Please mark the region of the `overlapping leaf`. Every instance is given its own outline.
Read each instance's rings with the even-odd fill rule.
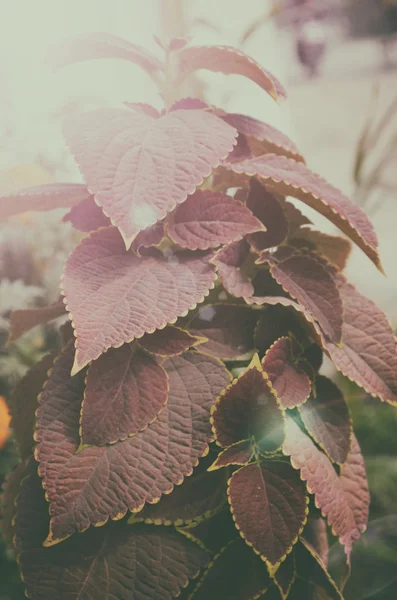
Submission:
[[[217,600],[221,599],[236,600],[251,600],[258,597],[272,584],[264,562],[241,540],[233,541],[221,550],[198,582],[191,596],[192,600]]]
[[[143,230],[137,235],[132,244],[131,248],[140,256],[143,250],[144,249],[159,246],[164,236],[164,221],[158,221],[153,225]]]
[[[247,369],[241,376],[233,381],[220,395],[211,411],[211,420],[218,445],[225,448],[237,442],[253,438],[260,448],[269,452],[278,450],[284,441],[284,413],[268,379],[267,375],[263,371],[257,354]]]
[[[200,350],[214,356],[225,360],[237,358],[246,354],[253,349],[253,340],[254,330],[258,317],[257,313],[250,308],[245,306],[227,305],[218,304],[214,305],[208,305],[200,307],[197,313],[190,323],[189,328],[190,333],[199,336],[205,336],[209,341],[202,344]]]
[[[201,336],[196,336],[183,329],[168,324],[164,329],[157,330],[151,334],[145,334],[139,341],[139,345],[152,354],[163,357],[179,355],[186,351],[192,347],[206,342],[206,338]]]
[[[61,68],[71,64],[94,59],[107,58],[115,58],[129,61],[135,63],[143,69],[150,75],[154,75],[163,72],[163,65],[156,57],[152,55],[145,49],[113,34],[105,33],[82,33],[72,38],[66,39],[53,48],[49,54],[47,60],[53,68]]]
[[[292,255],[277,263],[272,263],[270,269],[277,282],[315,318],[321,326],[324,332],[337,345],[341,340],[343,316],[342,311],[342,302],[336,282],[332,271],[314,257],[306,255]]]
[[[364,251],[377,267],[381,269],[377,248],[378,244],[377,238],[372,225],[369,220],[359,207],[353,203],[338,190],[329,184],[319,176],[313,173],[304,165],[287,158],[273,154],[269,154],[239,163],[233,163],[228,166],[233,172],[252,176],[256,175],[266,186],[283,195],[290,195],[304,202],[322,214],[338,227]]]
[[[47,306],[41,307],[20,309],[11,312],[10,321],[8,343],[14,342],[34,327],[45,324],[58,318],[66,314],[66,310],[61,297],[59,300]]]
[[[339,389],[332,381],[325,377],[320,375],[316,377],[315,386],[315,397],[313,393],[308,400],[299,408],[301,417],[306,428],[310,434],[320,446],[327,454],[332,461],[341,464],[345,462],[347,458],[351,447],[352,425],[349,414],[349,410],[342,393]]]
[[[277,570],[272,576],[280,593],[282,600],[286,600],[289,594],[291,588],[296,578],[295,554],[294,549],[280,565]]]
[[[249,278],[243,273],[241,269],[249,256],[249,244],[245,239],[232,243],[218,251],[212,261],[216,267],[220,278],[225,289],[231,294],[236,297],[249,297],[254,295],[254,288]]]
[[[345,268],[348,258],[349,258],[352,246],[349,240],[338,236],[334,236],[306,228],[300,228],[296,233],[292,241],[293,245],[300,247],[307,247],[313,250],[317,250],[321,254],[327,258],[331,263],[341,270]]]
[[[12,551],[14,550],[14,537],[15,533],[14,526],[14,519],[16,511],[16,501],[20,492],[21,483],[26,476],[27,470],[25,463],[19,463],[14,469],[14,470],[7,474],[0,489],[0,504],[1,508],[0,513],[0,529],[2,538],[6,543],[9,549]]]
[[[188,197],[186,201],[177,207],[174,212],[169,215],[167,222],[167,231],[172,240],[181,247],[191,250],[215,248],[231,242],[237,241],[246,235],[265,228],[246,206],[226,194],[219,192],[197,190],[194,194]]]
[[[256,251],[260,252],[270,247],[277,246],[283,242],[288,234],[288,223],[284,211],[277,198],[274,194],[268,191],[256,180],[252,179],[250,185],[250,192],[247,199],[247,206],[252,212],[265,226],[267,231],[255,233],[249,236],[249,240],[252,246]]]
[[[233,443],[221,452],[220,453],[217,458],[208,470],[210,471],[231,465],[244,465],[249,463],[254,454],[254,445],[252,440],[244,440],[242,441]]]
[[[15,527],[16,535],[16,545],[19,556],[19,561],[27,593],[32,600],[52,600],[59,597],[107,599],[113,597],[122,600],[145,600],[149,597],[154,600],[170,600],[178,595],[191,579],[197,576],[199,572],[208,563],[208,554],[201,548],[176,532],[173,528],[164,528],[145,525],[126,526],[126,522],[109,524],[105,527],[74,536],[59,546],[45,549],[42,544],[48,529],[48,507],[35,467],[31,464],[31,474],[23,481],[18,502]]]
[[[232,149],[235,141],[236,130],[211,113],[203,110],[175,110],[156,118],[136,110],[100,109],[75,116],[67,122],[65,129],[66,139],[86,181],[89,189],[104,212],[119,229],[128,249],[138,233],[161,219],[178,204],[184,201]]]
[[[176,486],[171,495],[164,495],[159,503],[145,506],[141,512],[136,515],[135,519],[151,523],[168,525],[173,524],[179,527],[187,523],[207,518],[219,509],[226,501],[227,470],[219,471],[213,473],[209,472],[200,464],[190,477],[186,478],[181,486]]]
[[[203,69],[226,74],[234,74],[241,75],[250,79],[266,91],[276,100],[283,99],[286,95],[283,87],[277,79],[269,72],[263,68],[254,60],[241,51],[229,46],[195,46],[182,48],[176,55],[179,70],[177,80],[177,82],[181,82],[186,76],[198,70]]]
[[[307,499],[304,486],[299,477],[288,464],[280,462],[253,463],[234,472],[229,484],[228,495],[231,508],[236,525],[245,540],[266,562],[272,572],[279,562],[283,561],[291,550],[304,526],[307,513]]]
[[[0,196],[0,217],[1,219],[29,211],[47,211],[59,208],[69,208],[87,199],[90,195],[86,186],[82,184],[62,183],[55,183],[53,184],[45,184],[27,188],[17,191],[5,196]]]
[[[168,359],[164,364],[169,380],[168,402],[155,421],[145,430],[135,436],[109,446],[83,448],[76,454],[80,442],[78,433],[80,410],[84,389],[83,372],[71,378],[70,370],[73,359],[73,348],[70,344],[56,363],[41,395],[37,421],[36,439],[38,443],[36,457],[40,464],[39,469],[50,505],[51,523],[46,545],[53,544],[77,531],[85,530],[90,524],[101,525],[109,519],[119,519],[129,510],[137,513],[146,502],[154,503],[165,493],[170,493],[176,484],[180,484],[207,450],[212,435],[209,417],[210,406],[230,379],[224,365],[211,357],[192,352]]]
[[[225,121],[237,129],[238,132],[246,137],[253,155],[260,155],[268,153],[280,154],[301,162],[306,162],[293,141],[280,131],[268,124],[243,114],[230,113],[222,116]]]
[[[110,350],[91,364],[88,370],[84,399],[81,416],[81,436],[83,444],[92,445],[103,445],[125,439],[145,429],[157,416],[164,407],[168,398],[168,377],[162,366],[158,364],[153,357],[129,344],[125,344],[119,348]]]
[[[148,256],[140,258],[126,250],[117,229],[107,228],[98,231],[82,241],[67,261],[63,281],[63,291],[75,326],[76,344],[76,359],[73,373],[77,372],[110,347],[115,347],[158,329],[175,320],[202,301],[213,286],[215,275],[206,255],[186,252],[174,255],[171,261],[160,255]]]
[[[293,408],[305,402],[310,394],[311,388],[311,382],[308,376],[296,363],[296,358],[293,353],[293,345],[290,337],[281,337],[268,349],[262,362],[263,369],[267,374],[284,408]]]
[[[70,211],[61,219],[66,222],[70,222],[74,227],[80,231],[85,232],[93,231],[101,227],[111,225],[110,219],[105,216],[101,208],[96,203],[92,195],[90,196],[78,204],[72,207]]]
[[[302,538],[295,548],[295,558],[297,573],[300,578],[325,592],[325,597],[331,600],[343,600],[343,596],[328,573],[320,557],[312,546]]]
[[[306,526],[302,534],[302,538],[308,542],[315,550],[326,568],[328,564],[328,559],[329,547],[327,527],[326,522],[321,516],[315,514],[310,516],[309,517]]]
[[[328,458],[314,443],[291,419],[287,419],[287,434],[283,449],[285,454],[290,456],[293,467],[300,470],[301,477],[307,484],[308,491],[315,496],[316,505],[327,519],[329,524],[344,546],[348,557],[350,556],[352,545],[360,536],[365,531],[368,517],[369,495],[364,463],[357,440],[353,437],[351,450],[347,460],[342,467],[340,477],[336,472],[332,464]]]
[[[343,303],[344,322],[342,336],[342,348],[330,343],[326,345],[330,356],[336,367],[345,375],[362,387],[368,393],[392,404],[397,404],[397,354],[395,337],[385,314],[370,300],[359,293],[353,286],[345,282],[339,287]]]

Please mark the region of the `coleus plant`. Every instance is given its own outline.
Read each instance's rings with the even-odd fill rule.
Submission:
[[[178,88],[188,75],[200,69],[247,76],[278,101],[286,94],[278,81],[248,56],[230,47],[189,46],[179,39],[163,45],[164,64],[138,46],[110,35],[89,34],[65,43],[51,56],[56,67],[98,57],[121,58],[138,64],[157,82],[166,107],[160,112],[148,105],[125,102],[125,108],[103,109],[74,116],[65,123],[65,136],[86,183],[50,184],[0,198],[1,217],[29,210],[69,209],[63,219],[86,234],[67,260],[61,284],[62,300],[47,308],[20,312],[14,321],[13,340],[35,325],[68,313],[71,324],[62,327],[64,346],[60,353],[48,355],[24,377],[11,399],[12,424],[22,461],[8,477],[4,490],[4,533],[17,555],[28,596],[36,600],[68,599],[167,600],[172,598],[252,600],[342,598],[344,579],[333,581],[327,570],[327,526],[345,548],[347,574],[353,545],[367,525],[369,498],[365,467],[343,394],[331,380],[319,373],[324,355],[333,361],[337,369],[379,400],[397,405],[397,359],[395,338],[384,314],[347,282],[343,272],[353,240],[381,270],[375,233],[367,217],[339,191],[310,171],[295,144],[272,126],[242,114],[229,114],[196,98],[177,99]],[[312,207],[336,225],[347,238],[320,233],[289,199],[289,195]]]

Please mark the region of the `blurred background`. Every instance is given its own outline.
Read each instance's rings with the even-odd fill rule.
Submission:
[[[152,35],[190,37],[195,44],[231,44],[247,52],[279,77],[288,89],[288,101],[280,108],[252,83],[239,78],[200,73],[191,80],[189,92],[230,111],[246,113],[277,126],[295,140],[312,168],[356,200],[372,218],[380,241],[380,252],[387,277],[383,277],[359,251],[354,250],[348,265],[348,278],[384,309],[397,328],[397,270],[395,266],[397,217],[397,0],[172,0],[0,0],[0,195],[19,188],[55,181],[80,181],[80,175],[64,143],[61,132],[62,118],[76,111],[105,106],[120,106],[122,101],[147,102],[161,108],[161,100],[153,83],[129,62],[105,60],[79,64],[54,73],[46,61],[54,43],[81,32],[106,32],[116,34],[161,55]],[[50,326],[35,329],[9,348],[5,348],[11,308],[45,305],[57,299],[59,275],[66,257],[77,238],[67,223],[59,224],[59,215],[27,215],[0,223],[0,481],[17,461],[10,432],[6,401],[12,386],[48,348],[58,343],[58,331]],[[351,384],[337,376],[348,397],[360,444],[365,452],[372,495],[371,524],[353,554],[353,576],[346,589],[346,600],[393,600],[397,595],[397,410],[366,397]],[[0,600],[19,600],[24,597],[15,562],[0,540]],[[305,206],[303,210],[324,230],[332,233],[332,226]],[[338,545],[332,549],[332,561],[337,565],[341,558]]]

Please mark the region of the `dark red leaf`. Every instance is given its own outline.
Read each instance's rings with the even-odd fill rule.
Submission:
[[[18,339],[33,328],[39,325],[43,325],[66,314],[66,309],[61,297],[59,300],[48,306],[42,307],[21,309],[12,311],[10,319],[8,343],[12,343]]]
[[[207,341],[207,338],[193,335],[187,331],[169,324],[164,329],[158,330],[151,334],[145,334],[139,341],[139,345],[145,349],[148,352],[155,355],[165,357],[178,355],[197,345],[202,344]]]
[[[233,74],[241,75],[251,80],[267,92],[277,101],[284,98],[286,95],[284,88],[276,78],[270,73],[259,65],[256,61],[249,57],[243,52],[231,46],[194,46],[181,49],[177,54],[179,71],[176,83],[180,83],[186,76],[198,70],[203,69],[209,70],[215,72],[221,72],[228,75]]]
[[[219,304],[215,305],[208,305],[200,307],[196,315],[190,323],[189,330],[192,334],[199,336],[204,335],[209,341],[202,344],[200,349],[204,352],[221,359],[225,360],[229,360],[243,356],[252,350],[254,345],[253,340],[254,329],[258,318],[257,312],[246,306],[226,305]]]
[[[218,445],[225,448],[237,442],[253,438],[262,450],[273,452],[280,448],[284,439],[284,413],[268,379],[261,366],[258,356],[256,355],[247,369],[241,376],[233,381],[220,395],[211,411],[211,421]]]
[[[145,506],[141,512],[136,515],[135,520],[143,520],[147,523],[151,523],[168,525],[172,524],[179,527],[187,523],[208,518],[226,502],[227,471],[218,471],[214,473],[210,473],[199,466],[190,477],[186,478],[181,486],[176,486],[171,494],[163,496],[159,503]]]
[[[307,516],[307,500],[304,487],[298,476],[288,464],[279,462],[267,462],[263,461],[245,466],[234,472],[229,484],[228,496],[234,519],[242,537],[268,565],[271,572],[275,571],[275,567],[287,557],[304,526]]]
[[[82,33],[74,37],[64,40],[51,49],[47,59],[50,65],[54,68],[58,69],[72,64],[89,60],[104,58],[115,58],[129,61],[134,63],[139,66],[150,75],[154,75],[163,71],[163,65],[156,57],[152,55],[145,49],[113,34],[105,33]]]
[[[250,185],[250,192],[247,199],[247,206],[252,212],[263,224],[268,231],[255,233],[249,236],[250,245],[258,252],[274,246],[278,246],[284,241],[288,234],[288,223],[284,212],[276,196],[270,192],[256,180],[252,179]]]
[[[80,231],[85,232],[93,231],[102,227],[111,225],[110,219],[105,216],[101,208],[96,204],[93,196],[90,196],[80,203],[72,207],[70,211],[61,219],[66,222],[70,222],[73,226]]]
[[[1,536],[11,551],[14,552],[14,537],[15,533],[14,524],[14,519],[16,512],[16,501],[20,492],[21,483],[26,476],[27,472],[25,463],[19,463],[14,469],[14,470],[7,474],[0,489],[0,503],[1,507],[0,514],[0,528]]]
[[[209,190],[198,190],[190,196],[169,215],[167,221],[167,233],[174,242],[180,246],[192,250],[205,250],[218,247],[239,240],[248,234],[265,228],[246,206],[229,196],[221,192],[213,192]]]
[[[312,546],[302,538],[295,547],[295,557],[297,572],[298,576],[308,583],[310,583],[324,591],[326,594],[325,598],[332,600],[343,600],[343,596],[328,573],[320,557]]]
[[[23,481],[18,502],[15,529],[19,561],[27,593],[32,600],[53,600],[57,598],[92,598],[96,600],[106,600],[112,597],[121,600],[170,600],[178,595],[191,579],[197,576],[199,572],[208,563],[208,553],[172,529],[145,525],[127,526],[125,522],[115,523],[74,536],[58,546],[47,548],[42,545],[48,529],[48,506],[38,477],[32,464],[31,475]]]
[[[66,264],[63,282],[63,290],[75,329],[77,351],[73,373],[77,372],[91,361],[97,358],[110,347],[115,347],[163,327],[168,323],[172,322],[202,301],[214,284],[215,275],[206,255],[184,252],[167,259],[161,256],[138,257],[126,250],[117,229],[107,227],[84,239],[71,255]]]
[[[164,407],[168,398],[168,377],[163,367],[158,364],[155,359],[141,350],[129,344],[125,344],[119,348],[110,350],[95,361],[89,366],[86,382],[86,387],[81,414],[81,438],[84,445],[102,445],[122,440],[134,435],[143,430],[156,419],[158,415]]]
[[[338,190],[329,184],[319,176],[313,173],[304,165],[287,158],[273,154],[269,154],[237,164],[232,162],[228,167],[237,174],[256,175],[266,186],[283,195],[290,195],[304,202],[322,214],[338,227],[363,250],[379,269],[382,269],[377,249],[378,241],[372,225],[367,217],[358,206],[353,203]]]
[[[306,162],[293,141],[280,131],[267,123],[258,120],[246,115],[233,113],[222,115],[222,117],[225,121],[237,129],[237,131],[247,137],[254,156],[270,153],[282,155],[301,162]]]
[[[326,521],[321,516],[315,515],[311,515],[309,518],[301,537],[305,539],[315,550],[325,567],[327,568],[328,562],[328,556],[329,548],[327,528]]]
[[[197,585],[191,596],[191,600],[251,600],[267,590],[271,583],[265,564],[243,541],[238,539],[227,545],[214,559],[208,569],[198,581]]]
[[[341,464],[345,462],[347,458],[351,447],[352,425],[349,414],[349,410],[342,393],[336,385],[326,377],[320,375],[316,377],[315,386],[315,390],[310,397],[299,409],[302,420],[307,430],[320,447],[324,450],[332,461]]]
[[[303,226],[312,224],[308,217],[302,214],[302,213],[292,202],[285,200],[282,196],[278,196],[278,200],[282,207],[288,221],[289,229],[289,237],[293,236],[297,230]]]
[[[368,517],[369,495],[364,463],[357,440],[353,436],[352,443],[352,448],[347,460],[342,467],[340,477],[336,472],[332,464],[326,455],[316,447],[314,443],[291,419],[287,419],[287,432],[283,450],[285,454],[291,457],[291,463],[294,468],[300,470],[301,478],[306,481],[308,491],[315,496],[316,505],[327,519],[329,524],[344,546],[347,555],[349,558],[353,544],[365,530]]]
[[[89,193],[86,186],[82,184],[62,183],[55,183],[26,188],[4,196],[0,196],[0,218],[3,219],[18,214],[30,211],[47,211],[60,208],[70,208],[86,199],[90,197]]]
[[[324,332],[336,345],[341,341],[343,314],[342,316],[342,302],[337,285],[334,279],[332,271],[313,257],[302,255],[293,255],[279,262],[271,265],[271,272],[277,282],[317,320]]]
[[[265,305],[261,311],[259,320],[255,330],[254,343],[260,354],[264,354],[278,338],[287,337],[292,333],[300,339],[305,335],[305,331],[300,321],[299,313],[291,307],[290,308],[279,305]]]
[[[217,458],[208,470],[210,471],[231,465],[245,465],[249,463],[254,453],[254,447],[251,440],[244,440],[233,444],[228,447],[219,454]]]
[[[362,387],[370,394],[392,404],[397,406],[397,358],[396,341],[391,327],[385,314],[370,300],[359,293],[353,286],[345,282],[340,287],[340,292],[343,302],[343,310],[344,320],[342,336],[342,348],[329,343],[327,347],[330,357],[339,371]]]
[[[235,142],[236,130],[211,113],[203,110],[176,110],[156,118],[136,110],[101,109],[73,116],[66,124],[65,136],[90,190],[94,194],[97,203],[120,231],[128,249],[138,233],[162,219],[180,203],[184,201],[232,149]]]
[[[165,493],[170,493],[175,485],[181,484],[185,476],[190,475],[199,458],[208,450],[208,443],[212,437],[209,413],[215,399],[230,380],[225,367],[215,359],[193,352],[169,359],[164,363],[169,379],[168,402],[156,420],[144,431],[128,439],[109,446],[79,448],[80,442],[78,434],[80,408],[84,390],[84,374],[70,377],[70,370],[73,359],[73,349],[70,345],[56,363],[40,397],[35,439],[38,443],[36,457],[40,464],[39,469],[50,505],[51,523],[46,545],[52,545],[75,532],[84,530],[92,524],[102,525],[109,519],[119,519],[128,511],[139,512],[146,502],[155,503]]]
[[[296,578],[295,554],[294,549],[280,565],[277,570],[272,576],[280,593],[282,600],[286,600],[288,597],[292,586]]]
[[[35,365],[29,370],[23,378],[19,381],[12,394],[9,402],[12,419],[11,426],[17,443],[20,456],[24,460],[32,455],[33,435],[35,427],[35,414],[38,404],[38,397],[48,377],[48,372],[52,367],[54,360],[55,354],[51,353],[46,355]]]
[[[254,289],[252,284],[248,277],[240,270],[249,256],[249,245],[246,240],[242,240],[224,247],[218,251],[212,261],[217,269],[219,277],[225,289],[232,295],[236,297],[249,297],[254,295]]]
[[[292,343],[290,337],[281,337],[268,349],[262,362],[263,369],[267,374],[284,408],[293,408],[305,402],[310,395],[311,387],[311,382],[307,374],[295,364],[295,360]]]
[[[348,239],[337,236],[330,235],[320,232],[305,228],[301,228],[296,233],[291,242],[294,246],[301,247],[307,247],[311,249],[316,250],[340,270],[344,270],[352,248],[351,243]]]

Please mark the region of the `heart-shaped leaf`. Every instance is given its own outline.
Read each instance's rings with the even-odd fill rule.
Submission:
[[[230,380],[229,374],[220,362],[208,356],[192,352],[168,359],[163,365],[169,377],[168,402],[155,421],[143,432],[112,445],[97,447],[89,446],[76,453],[80,443],[78,432],[81,405],[84,389],[84,373],[71,377],[70,370],[73,359],[73,348],[70,344],[56,363],[40,397],[35,438],[38,443],[36,457],[40,464],[39,469],[50,505],[51,523],[46,545],[52,545],[75,532],[84,530],[92,524],[101,526],[109,519],[119,519],[128,511],[139,512],[146,502],[154,503],[165,493],[170,493],[175,485],[182,483],[185,476],[190,475],[199,458],[207,451],[212,435],[209,415],[215,399]]]
[[[315,496],[316,505],[321,511],[345,548],[346,553],[349,558],[353,543],[357,541],[366,528],[368,518],[369,498],[368,486],[363,458],[357,441],[353,435],[351,451],[338,476],[332,464],[328,458],[314,443],[291,419],[287,419],[287,429],[286,438],[283,448],[284,453],[289,456],[293,467],[300,470],[301,478],[306,481],[308,491]]]
[[[240,270],[249,256],[249,243],[244,239],[240,241],[232,243],[220,249],[212,260],[217,269],[219,277],[225,289],[232,295],[236,297],[250,297],[254,295],[254,289],[251,280]]]
[[[78,204],[72,207],[70,211],[61,219],[65,222],[70,222],[78,231],[87,232],[93,231],[102,227],[111,225],[110,219],[105,216],[101,208],[96,203],[93,196],[90,196]]]
[[[260,252],[268,248],[279,245],[284,241],[288,234],[288,222],[282,207],[279,202],[276,196],[267,190],[256,179],[251,179],[250,186],[250,191],[247,200],[247,206],[252,212],[265,226],[267,231],[255,233],[249,236],[249,240],[252,247],[258,252]]]
[[[285,196],[290,195],[304,202],[326,217],[339,228],[363,250],[379,269],[382,269],[377,249],[378,243],[372,224],[360,208],[318,175],[310,171],[305,165],[284,157],[273,154],[268,154],[238,163],[232,163],[227,167],[235,173],[258,177],[269,188]]]
[[[192,334],[199,336],[204,336],[209,340],[201,346],[202,351],[218,358],[225,360],[229,360],[243,356],[252,350],[254,345],[253,340],[254,329],[258,318],[258,314],[250,308],[245,306],[228,305],[217,304],[203,306],[199,308],[197,313],[190,323],[189,330]]]
[[[65,129],[66,139],[86,181],[89,189],[104,212],[119,229],[128,249],[139,232],[160,220],[178,204],[184,201],[232,149],[235,142],[236,130],[210,112],[199,110],[178,110],[167,113],[157,118],[136,110],[101,109],[73,116],[67,123]]]
[[[393,405],[397,405],[397,355],[396,342],[393,332],[386,316],[372,301],[362,295],[352,286],[344,281],[340,287],[340,292],[343,302],[343,312],[344,320],[342,336],[342,348],[328,342],[327,349],[332,360],[339,371],[362,387],[370,394]]]
[[[336,345],[341,341],[343,316],[342,312],[342,301],[332,271],[314,257],[306,255],[293,255],[277,263],[271,263],[270,269],[273,276],[280,285],[295,299],[318,321],[324,332]]]
[[[18,557],[27,593],[32,600],[52,600],[56,598],[94,598],[98,600],[105,600],[111,597],[121,600],[145,600],[149,597],[154,600],[171,600],[176,597],[192,578],[196,577],[201,569],[208,563],[208,554],[201,548],[171,528],[156,527],[144,525],[127,526],[125,522],[108,524],[104,527],[74,536],[58,546],[47,548],[42,546],[48,527],[48,507],[35,466],[31,464],[30,475],[23,481],[18,501],[15,528]],[[153,578],[153,572],[158,576]]]
[[[256,156],[268,153],[272,153],[285,156],[301,162],[306,162],[293,141],[288,138],[285,134],[267,123],[258,120],[246,115],[234,113],[230,113],[221,116],[225,121],[237,129],[238,132],[246,137],[251,150],[254,156]]]
[[[167,259],[161,256],[138,257],[126,250],[116,228],[102,229],[83,240],[70,256],[66,264],[63,282],[63,291],[75,327],[76,343],[76,357],[73,373],[77,372],[91,361],[97,358],[110,347],[115,347],[158,329],[175,320],[202,301],[214,284],[215,275],[206,255],[184,252]]]
[[[0,218],[3,219],[18,214],[30,211],[47,211],[62,208],[70,208],[86,199],[90,197],[89,193],[86,186],[82,184],[62,183],[55,183],[31,187],[17,191],[5,196],[0,196]]]
[[[293,353],[293,346],[290,337],[281,337],[268,349],[262,362],[263,369],[267,374],[275,390],[280,401],[284,408],[293,408],[300,405],[306,401],[310,394],[311,388],[311,382],[308,376],[300,367],[295,364],[296,360]]]
[[[230,74],[241,75],[251,80],[267,92],[277,101],[286,97],[286,92],[278,80],[269,72],[263,68],[254,60],[248,56],[242,51],[230,46],[194,46],[182,48],[176,55],[178,70],[177,83],[179,83],[188,75],[198,70],[203,69],[215,72],[220,72],[228,75]]]
[[[217,458],[208,470],[210,471],[231,465],[238,465],[242,466],[248,464],[253,456],[255,448],[251,440],[244,440],[233,444],[228,447],[219,454]]]
[[[341,464],[345,462],[347,458],[351,447],[352,425],[350,418],[348,407],[342,393],[339,389],[332,381],[325,377],[320,375],[316,377],[315,386],[315,397],[313,393],[310,397],[299,409],[302,420],[307,430],[317,443],[327,454],[332,461]]]
[[[81,438],[84,445],[102,445],[122,440],[141,431],[154,421],[167,402],[168,396],[168,377],[163,367],[158,364],[155,359],[141,350],[133,347],[129,344],[125,344],[119,348],[110,350],[95,361],[89,366],[86,382],[86,387],[81,415]]]
[[[234,472],[229,484],[228,495],[233,517],[242,537],[268,565],[270,571],[274,571],[278,564],[284,560],[291,550],[304,526],[307,516],[307,499],[304,486],[298,476],[288,464],[279,462],[263,462],[253,463]]]
[[[218,599],[237,600],[250,600],[260,597],[272,583],[263,562],[242,540],[237,539],[224,547],[211,563],[208,569],[199,580],[190,598],[194,600],[214,600]]]
[[[18,339],[33,328],[39,325],[43,325],[66,314],[65,306],[61,297],[59,300],[47,306],[32,308],[28,308],[12,311],[10,319],[8,343],[12,343]]]
[[[139,341],[139,345],[148,352],[155,355],[163,357],[179,355],[186,351],[190,348],[203,343],[206,342],[206,338],[201,336],[196,336],[183,329],[168,324],[164,329],[157,330],[151,334],[145,334]]]
[[[260,448],[269,452],[273,452],[280,448],[284,439],[284,412],[277,397],[274,392],[266,374],[263,371],[257,354],[247,369],[241,376],[233,381],[221,394],[211,410],[211,420],[218,445],[225,448],[237,442],[253,438]]]
[[[55,46],[48,55],[47,60],[52,67],[58,69],[72,64],[89,60],[104,58],[113,58],[125,60],[135,63],[143,69],[150,75],[161,73],[163,69],[162,63],[145,49],[113,34],[105,33],[82,33],[72,38],[68,38]]]
[[[248,234],[265,228],[246,206],[233,198],[221,192],[213,192],[209,190],[198,190],[190,196],[169,215],[167,222],[167,232],[171,239],[180,246],[192,250],[205,250],[218,247],[239,240]]]

